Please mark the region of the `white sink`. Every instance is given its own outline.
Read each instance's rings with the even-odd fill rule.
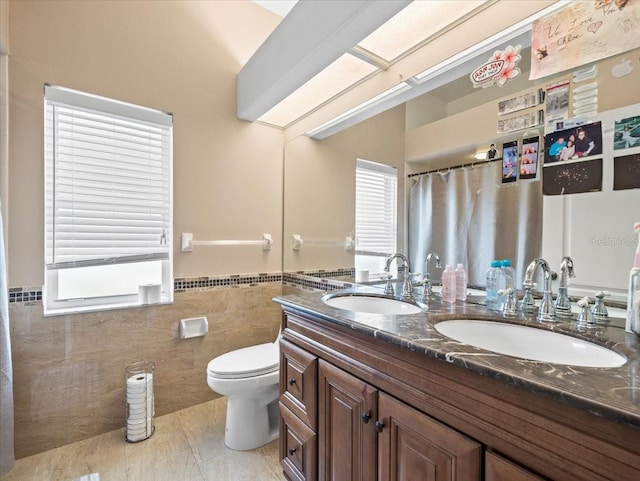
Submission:
[[[451,320],[437,323],[434,328],[440,333],[454,340],[490,351],[501,354],[537,361],[576,366],[593,367],[618,367],[624,365],[627,361],[626,357],[611,350],[593,343],[555,332],[525,326],[482,320]]]
[[[423,312],[419,305],[408,302],[388,297],[378,295],[356,294],[351,293],[349,294],[333,294],[326,296],[322,299],[324,303],[332,307],[355,312],[396,315],[413,314]]]

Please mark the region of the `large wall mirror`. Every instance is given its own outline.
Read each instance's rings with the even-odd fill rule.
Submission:
[[[354,268],[354,251],[345,248],[345,238],[355,236],[355,166],[358,158],[391,165],[398,168],[398,251],[407,250],[407,201],[412,182],[406,175],[475,162],[474,154],[487,151],[492,142],[500,146],[508,140],[517,140],[521,147],[523,136],[533,134],[544,137],[544,126],[500,135],[496,133],[499,102],[525,92],[546,88],[555,82],[568,81],[571,89],[596,81],[598,89],[598,115],[615,111],[621,115],[640,116],[640,49],[597,62],[595,78],[583,83],[575,82],[570,72],[536,81],[529,81],[529,50],[522,50],[521,75],[501,88],[474,89],[466,75],[450,81],[434,90],[321,141],[301,136],[286,143],[284,151],[284,232],[283,272],[302,272]],[[603,190],[599,192],[560,196],[545,196],[539,228],[543,239],[541,252],[556,270],[562,257],[567,252],[578,257],[576,286],[586,293],[602,288],[612,291],[612,295],[623,298],[636,240],[633,231],[633,222],[640,221],[640,188],[615,193],[612,187],[614,150],[608,149],[603,155]],[[603,142],[613,144],[615,135],[613,127],[603,129]],[[629,60],[633,68],[623,73],[618,66]],[[294,236],[299,236],[304,243],[294,249]],[[531,181],[540,181],[541,166],[537,178]],[[627,152],[635,155],[640,148]]]

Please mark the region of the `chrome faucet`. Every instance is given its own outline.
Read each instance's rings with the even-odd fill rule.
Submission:
[[[391,262],[395,259],[402,260],[405,266],[404,279],[402,291],[402,298],[404,299],[413,301],[414,299],[412,292],[411,274],[410,269],[409,262],[405,256],[400,253],[396,253],[387,258],[384,269],[384,271],[388,273],[390,269]]]
[[[557,322],[555,312],[555,307],[553,303],[551,292],[551,271],[548,264],[544,259],[538,258],[531,262],[527,268],[525,275],[524,284],[529,285],[533,284],[533,278],[538,267],[542,267],[544,278],[544,282],[543,295],[536,319],[543,322]]]
[[[561,262],[560,269],[560,278],[559,282],[558,295],[555,302],[555,307],[557,316],[562,317],[572,317],[571,306],[571,302],[568,293],[568,279],[575,277],[573,262],[572,258],[568,256],[564,256]]]
[[[425,263],[425,272],[423,276],[423,292],[422,294],[423,300],[431,298],[433,294],[432,283],[430,277],[430,266],[432,258],[435,258],[436,262],[436,268],[441,269],[442,267],[440,258],[438,254],[434,252],[432,252],[427,255]]]

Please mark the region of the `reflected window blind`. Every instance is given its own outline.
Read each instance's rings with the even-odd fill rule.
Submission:
[[[366,254],[376,254],[392,255],[396,250],[397,224],[396,220],[397,204],[397,170],[390,166],[364,160],[358,158],[356,169],[356,231],[357,253]]]
[[[47,268],[63,268],[169,258],[171,223],[172,118],[170,114],[71,90],[47,85],[45,89],[45,172],[46,260]]]

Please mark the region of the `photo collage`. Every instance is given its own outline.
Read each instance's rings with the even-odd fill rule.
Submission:
[[[556,122],[558,129],[541,137],[536,135],[502,143],[502,184],[511,183],[519,180],[532,180],[538,178],[538,164],[542,164],[541,175],[544,195],[562,195],[603,191],[604,156],[605,152],[613,152],[613,190],[623,190],[640,188],[640,115],[622,118],[608,123],[613,125],[613,137],[610,132],[605,140],[603,120],[588,122]],[[487,159],[495,159],[498,153],[493,143],[487,155]],[[572,128],[561,128],[570,124]]]
[[[603,190],[605,162],[613,157],[613,191],[640,188],[640,115],[612,121],[610,116],[606,113],[601,116],[603,120],[586,123],[570,128],[559,129],[545,135],[544,140],[543,193],[547,195],[561,195],[594,192],[599,192]],[[609,132],[608,136],[604,137],[604,132]]]
[[[533,179],[537,178],[540,138],[537,136],[527,138],[523,139],[521,146],[519,145],[519,141],[515,140],[507,142],[502,145],[502,183],[510,183],[518,180]]]

